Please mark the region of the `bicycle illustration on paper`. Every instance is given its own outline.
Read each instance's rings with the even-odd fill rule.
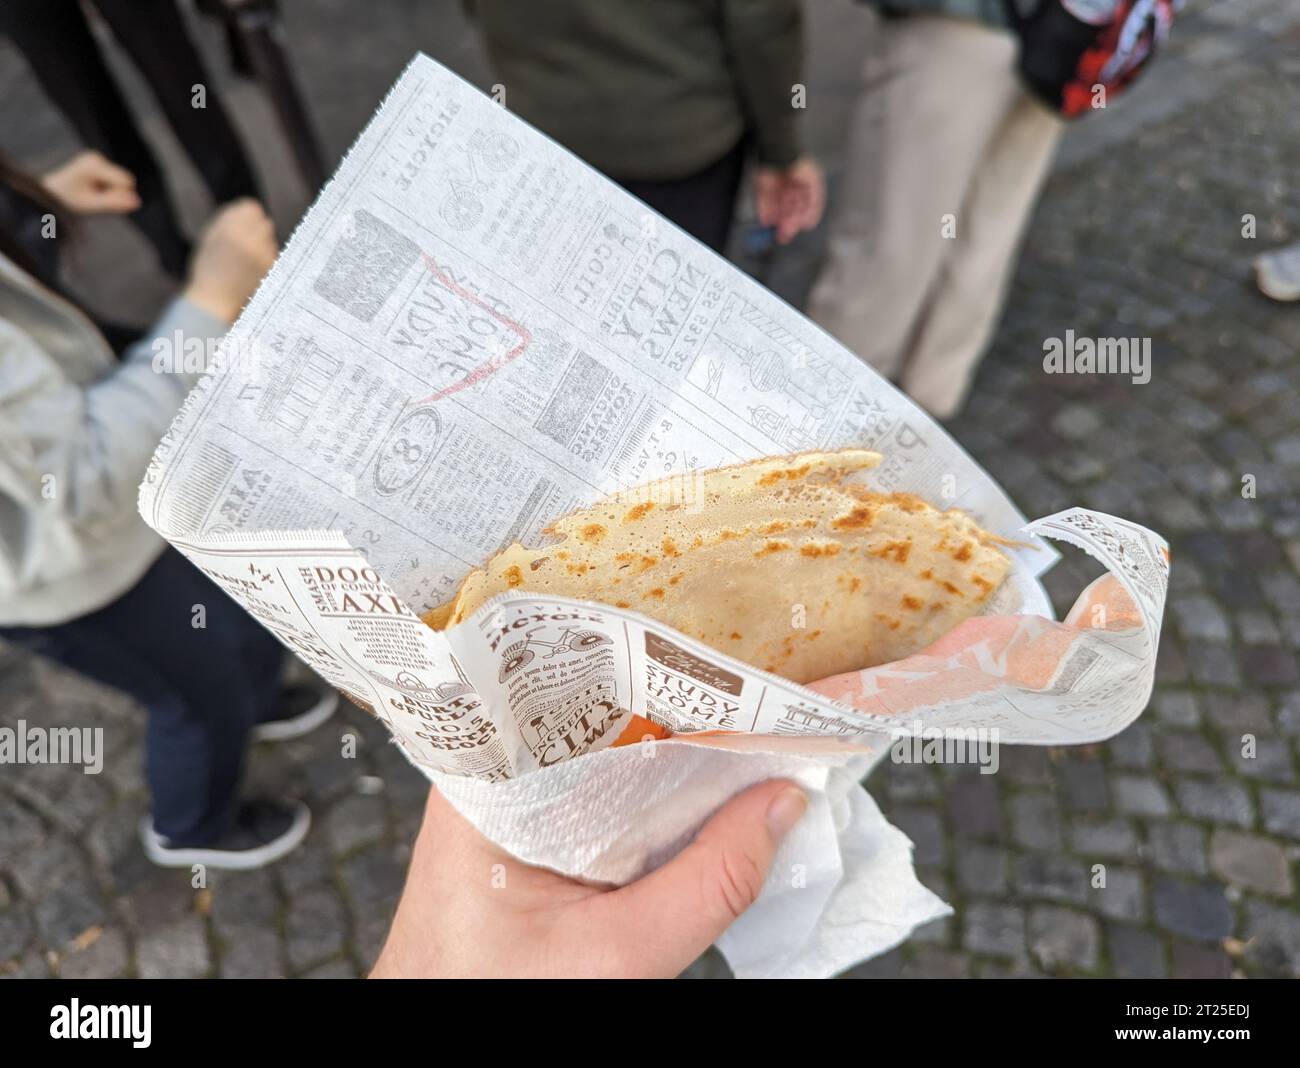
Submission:
[[[537,626],[525,631],[523,640],[512,643],[503,650],[498,682],[503,683],[535,660],[537,656],[536,647],[548,650],[541,654],[543,661],[570,652],[584,651],[613,644],[612,639],[598,632],[570,626],[566,626],[555,642],[548,641],[536,636],[545,626]]]

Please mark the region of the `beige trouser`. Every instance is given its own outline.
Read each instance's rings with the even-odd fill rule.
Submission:
[[[1020,87],[1014,67],[1017,43],[1010,32],[944,15],[881,20],[866,61],[864,89],[853,116],[843,182],[829,225],[828,257],[810,295],[809,315],[938,417],[948,417],[961,406],[1001,309],[1020,239],[1065,124]],[[946,238],[945,224],[956,231]]]

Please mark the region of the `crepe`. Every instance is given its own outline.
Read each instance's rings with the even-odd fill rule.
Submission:
[[[800,683],[897,660],[924,648],[980,609],[1006,576],[1010,564],[997,539],[960,510],[941,511],[910,493],[877,494],[845,478],[880,463],[881,454],[859,449],[798,454],[666,479],[616,494],[557,520],[546,531],[560,540],[535,550],[514,543],[467,577],[453,602],[425,618],[433,627],[458,624],[494,595],[513,589],[564,596],[635,610],[761,669]]]

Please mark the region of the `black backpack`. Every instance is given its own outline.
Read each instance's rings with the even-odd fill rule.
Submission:
[[[1013,0],[1005,0],[1008,18],[1021,40],[1019,71],[1029,88],[1051,108],[1066,118],[1076,118],[1104,105],[1109,96],[1123,91],[1137,78],[1164,43],[1184,0],[1042,0],[1030,15],[1022,15]]]

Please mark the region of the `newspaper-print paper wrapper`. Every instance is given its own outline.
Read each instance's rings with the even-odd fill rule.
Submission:
[[[721,803],[755,781],[788,775],[808,789],[811,809],[783,845],[760,899],[718,943],[738,976],[827,976],[892,947],[948,908],[915,879],[907,837],[887,823],[859,782],[897,737],[985,729],[1007,743],[1062,744],[1105,739],[1133,721],[1148,701],[1166,584],[1168,553],[1157,535],[1124,520],[1076,509],[1028,524],[1001,488],[914,404],[787,305],[450,72],[421,55],[408,68],[303,221],[160,446],[141,489],[141,515],[326,679],[387,723],[396,744],[483,833],[523,860],[587,879],[621,885],[672,857]],[[608,493],[676,474],[689,494],[691,472],[803,448],[875,447],[885,460],[863,480],[878,491],[904,490],[971,512],[988,530],[1024,543],[987,611],[907,660],[800,686],[752,668],[632,611],[508,592],[447,633],[425,627],[418,615],[449,599],[467,572],[513,540],[537,544],[548,521]],[[1059,624],[1037,577],[1058,558],[1043,537],[1076,544],[1108,569]]]

